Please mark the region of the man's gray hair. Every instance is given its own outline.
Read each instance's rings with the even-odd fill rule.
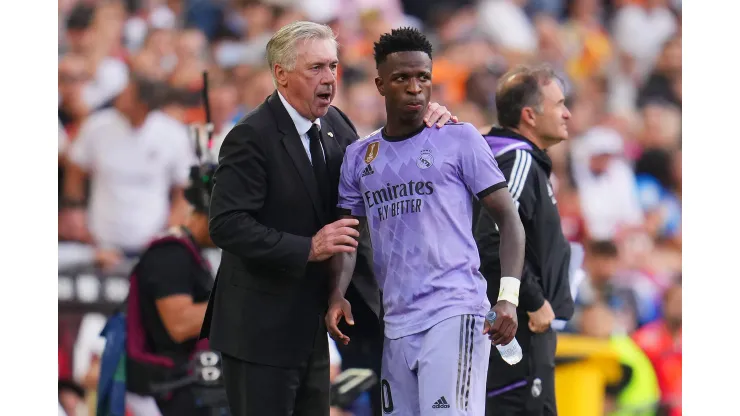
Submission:
[[[332,40],[336,48],[338,45],[335,35],[330,27],[325,25],[307,21],[297,21],[282,27],[274,34],[267,44],[266,49],[267,58],[271,73],[273,77],[273,83],[277,84],[274,72],[274,67],[276,63],[290,72],[295,69],[297,54],[296,46],[299,41],[314,40]]]

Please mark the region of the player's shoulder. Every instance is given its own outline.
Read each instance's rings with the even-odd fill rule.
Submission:
[[[375,131],[365,136],[360,138],[352,143],[347,147],[346,152],[351,154],[360,153],[364,149],[365,149],[373,143],[377,143],[378,141],[382,140],[381,134],[382,128],[380,128]]]
[[[449,121],[439,129],[432,127],[432,128],[437,130],[441,135],[450,134],[461,137],[468,138],[482,138],[482,134],[471,124],[466,122],[453,122]]]
[[[471,123],[461,122],[456,123],[448,122],[440,128],[434,127],[429,128],[431,131],[430,136],[435,138],[440,142],[444,142],[446,147],[469,150],[480,147],[486,142],[482,135]]]

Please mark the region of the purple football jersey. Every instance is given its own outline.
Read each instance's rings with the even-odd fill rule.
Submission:
[[[507,186],[505,180],[488,145],[480,133],[469,123],[446,124],[441,128],[425,128],[412,137],[398,141],[389,141],[380,130],[354,143],[347,148],[341,170],[338,207],[352,211],[352,215],[367,217],[373,248],[375,274],[382,292],[385,315],[385,333],[388,338],[394,339],[423,331],[448,318],[464,314],[484,314],[491,308],[486,293],[486,283],[479,271],[479,256],[472,232],[473,196]]]

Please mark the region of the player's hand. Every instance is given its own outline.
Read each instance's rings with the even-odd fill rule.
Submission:
[[[424,121],[428,127],[432,127],[436,121],[438,128],[442,127],[446,122],[451,120],[454,122],[458,122],[458,118],[450,113],[446,107],[439,104],[435,102],[430,102],[427,108],[427,110],[424,116]]]
[[[537,311],[533,312],[528,312],[529,318],[529,323],[528,325],[530,330],[535,333],[541,333],[546,331],[550,328],[551,322],[555,319],[555,315],[549,302],[546,299],[544,303]]]
[[[337,253],[350,253],[355,251],[359,242],[354,238],[361,236],[359,232],[355,227],[359,225],[359,221],[356,219],[345,218],[334,222],[325,226],[312,238],[310,251],[308,260],[314,262],[324,261]]]
[[[337,342],[341,342],[345,345],[349,344],[350,338],[341,332],[338,327],[341,318],[344,317],[346,321],[349,325],[354,325],[354,322],[351,310],[351,305],[342,295],[335,295],[331,297],[328,310],[325,316],[325,321],[327,329],[331,337]]]
[[[483,334],[488,334],[494,345],[507,345],[514,339],[518,326],[516,311],[516,307],[510,302],[502,300],[498,302],[492,309],[496,312],[496,318],[492,327],[487,320],[485,321]]]

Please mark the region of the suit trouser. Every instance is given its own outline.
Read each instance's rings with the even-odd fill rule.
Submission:
[[[226,354],[222,354],[223,377],[230,408],[231,416],[328,416],[330,404],[329,364],[328,341],[325,325],[319,325],[315,335],[313,351],[308,358],[301,366],[293,368],[276,367],[244,361]]]
[[[555,393],[555,354],[557,338],[556,332],[551,329],[544,333],[538,334],[532,333],[528,327],[528,316],[524,314],[518,314],[518,328],[516,337],[523,350],[523,359],[515,365],[511,366],[503,360],[495,347],[491,350],[487,385],[488,396],[486,404],[486,416],[557,416]]]

